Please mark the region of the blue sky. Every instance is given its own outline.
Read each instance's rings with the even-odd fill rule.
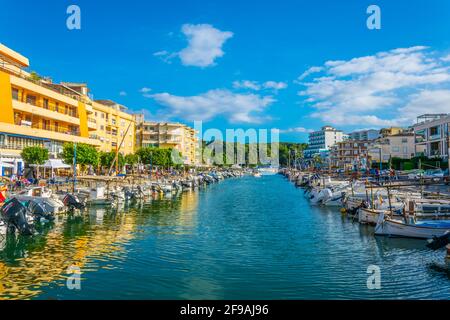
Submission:
[[[358,129],[411,124],[418,112],[450,112],[450,2],[446,0],[424,1],[396,1],[366,0],[326,1],[137,1],[39,1],[3,2],[0,14],[0,42],[30,58],[31,69],[56,81],[87,82],[96,99],[111,99],[128,106],[130,110],[144,112],[151,119],[172,120],[192,124],[193,120],[203,120],[205,128],[280,128],[282,141],[307,141],[307,132],[329,123],[346,131]],[[81,7],[81,30],[67,30],[66,25],[66,9],[71,3]],[[381,8],[381,30],[369,30],[366,26],[366,8],[374,3]]]

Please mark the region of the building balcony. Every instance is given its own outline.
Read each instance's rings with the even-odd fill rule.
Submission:
[[[78,107],[78,101],[82,101],[84,99],[81,97],[75,97],[65,94],[54,88],[50,86],[46,86],[44,82],[39,81],[35,81],[26,76],[22,74],[13,74],[10,79],[12,85],[17,87],[22,88],[35,93],[55,100],[61,103],[73,106]]]
[[[97,130],[97,126],[96,123],[88,121],[87,125],[89,130]]]
[[[433,140],[437,140],[441,139],[441,135],[439,132],[438,134],[432,135],[431,134],[428,138],[429,141]]]
[[[79,131],[75,130],[69,130],[61,127],[39,124],[30,124],[26,122],[22,122],[15,124],[0,123],[0,132],[8,134],[12,134],[31,137],[35,138],[39,138],[65,142],[83,143],[96,146],[98,146],[101,144],[96,140],[79,136]]]
[[[59,112],[60,108],[59,107],[57,111],[55,108],[48,107],[48,109],[43,106],[35,105],[23,102],[13,99],[13,109],[26,113],[30,113],[37,116],[54,120],[68,123],[76,125],[80,125],[80,120],[75,112],[71,112],[63,113]]]
[[[145,145],[158,144],[159,142],[159,140],[153,139],[155,140],[149,139],[150,140],[145,139],[143,141],[142,139],[142,144]]]

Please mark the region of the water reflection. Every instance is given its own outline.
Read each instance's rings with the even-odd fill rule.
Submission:
[[[0,242],[0,299],[16,298],[126,299],[341,299],[450,298],[450,284],[447,274],[442,272],[443,251],[432,252],[425,247],[425,241],[418,240],[373,237],[373,227],[360,225],[340,214],[338,209],[314,207],[303,197],[303,191],[296,188],[281,177],[265,177],[258,179],[248,177],[237,180],[230,179],[195,192],[186,192],[176,197],[160,196],[130,205],[124,204],[115,208],[92,208],[82,215],[60,216],[53,225],[41,226],[40,235],[29,238],[11,236]],[[67,290],[65,284],[67,268],[73,265],[81,266],[83,272],[82,290],[78,292]],[[382,274],[382,291],[367,290],[367,267],[372,264],[380,266]]]
[[[141,236],[140,229],[144,226],[153,225],[158,231],[158,227],[171,227],[172,232],[179,232],[185,227],[194,227],[196,222],[195,218],[198,196],[197,192],[189,192],[180,197],[174,198],[156,198],[149,202],[137,202],[130,205],[121,205],[116,208],[92,207],[82,214],[59,216],[54,223],[38,226],[38,235],[31,237],[26,237],[10,235],[4,237],[0,236],[0,299],[29,299],[37,296],[42,293],[45,287],[56,281],[59,286],[64,286],[68,267],[77,266],[81,268],[83,273],[95,271],[101,268],[106,268],[110,269],[113,265],[101,262],[125,260],[127,253],[127,245],[133,240]],[[169,232],[166,228],[156,232]]]

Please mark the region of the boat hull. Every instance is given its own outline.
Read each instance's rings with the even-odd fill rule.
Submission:
[[[450,232],[450,228],[443,228],[427,227],[418,225],[406,224],[401,222],[397,222],[388,219],[378,223],[375,229],[375,235],[380,235],[394,237],[416,238],[419,239],[431,239],[434,237],[438,237],[443,236],[446,232]]]
[[[379,218],[379,216],[381,212],[377,210],[369,209],[365,208],[361,208],[359,209],[358,210],[358,219],[359,223],[376,225]]]

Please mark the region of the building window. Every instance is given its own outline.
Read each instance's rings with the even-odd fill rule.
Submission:
[[[439,156],[440,154],[440,143],[438,142],[434,142],[430,144],[430,156]]]
[[[440,138],[440,126],[434,126],[436,127],[432,127],[428,130],[430,130],[430,138],[436,138],[438,135]]]
[[[26,103],[36,106],[36,96],[31,95],[27,95],[26,102]]]
[[[49,100],[44,98],[43,103],[43,107],[46,109],[50,108],[49,107]]]
[[[424,142],[426,139],[426,133],[425,129],[421,129],[423,130],[419,130],[415,132],[415,142],[418,143]]]
[[[19,100],[19,90],[16,88],[12,88],[12,98],[15,100]]]
[[[42,121],[43,129],[46,130],[50,130],[50,120],[46,120],[44,118]]]

